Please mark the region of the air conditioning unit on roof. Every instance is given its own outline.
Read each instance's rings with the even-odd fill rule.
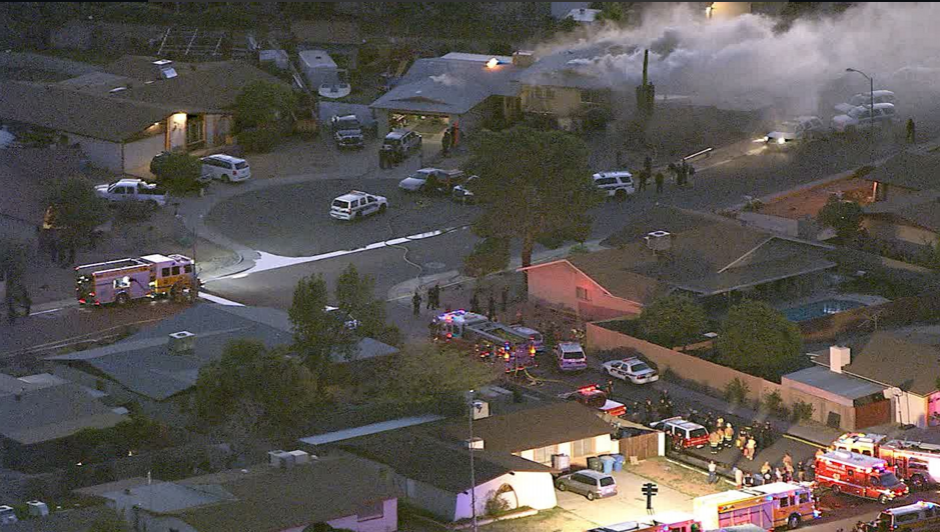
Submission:
[[[672,238],[671,232],[663,231],[654,231],[649,233],[644,239],[646,240],[647,246],[650,249],[657,252],[669,250],[671,248]]]

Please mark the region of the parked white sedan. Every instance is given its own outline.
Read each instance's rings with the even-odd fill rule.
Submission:
[[[625,359],[609,361],[603,364],[604,372],[609,375],[625,381],[629,381],[635,384],[648,384],[659,380],[659,376],[657,372],[639,358],[634,357]]]

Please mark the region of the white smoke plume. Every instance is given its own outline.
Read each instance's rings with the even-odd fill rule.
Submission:
[[[855,68],[875,77],[875,89],[890,89],[913,105],[915,97],[940,91],[940,10],[939,3],[861,3],[838,15],[799,20],[784,32],[774,33],[775,19],[749,14],[727,19],[709,19],[686,4],[676,4],[646,13],[641,27],[627,30],[619,29],[586,30],[564,41],[541,46],[536,51],[538,57],[561,56],[567,68],[601,80],[605,85],[631,91],[641,78],[644,47],[650,49],[650,79],[656,86],[657,95],[678,94],[714,101],[744,98],[794,114],[832,114],[831,106],[869,89],[869,82],[857,73],[847,73],[845,68]]]

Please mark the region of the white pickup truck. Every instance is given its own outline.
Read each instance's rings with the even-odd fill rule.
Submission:
[[[155,184],[148,183],[139,179],[122,179],[111,184],[98,185],[94,188],[97,196],[112,202],[133,201],[145,202],[154,207],[163,206],[167,203],[168,194],[165,190]]]

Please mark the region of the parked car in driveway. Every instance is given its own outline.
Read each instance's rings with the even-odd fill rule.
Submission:
[[[583,470],[561,476],[555,481],[556,488],[560,491],[571,491],[585,496],[587,499],[592,501],[599,498],[609,497],[617,495],[617,486],[616,481],[611,475],[591,470]]]
[[[897,104],[897,99],[894,92],[886,90],[876,90],[871,93],[866,92],[854,95],[848,102],[841,103],[835,106],[835,110],[842,114],[846,114],[854,108],[860,106],[867,106],[872,104],[872,99],[874,104],[884,103]]]
[[[388,207],[388,202],[386,197],[371,194],[361,191],[353,190],[334,199],[331,205],[330,216],[336,219],[343,220],[357,220],[376,213],[384,213]]]
[[[416,171],[406,178],[400,181],[399,185],[399,189],[408,192],[420,192],[428,194],[449,194],[455,185],[463,182],[464,174],[461,170],[445,170],[434,168],[423,168]]]
[[[131,201],[142,202],[150,205],[155,208],[164,206],[167,202],[168,194],[164,189],[155,184],[148,183],[139,179],[122,179],[111,184],[104,184],[95,186],[95,192],[98,197],[108,200],[110,202],[127,202]]]
[[[340,116],[333,116],[331,119],[331,127],[335,144],[340,149],[352,148],[361,149],[365,147],[362,127],[359,120],[355,114]]]
[[[219,154],[204,157],[201,159],[203,164],[203,172],[211,175],[213,179],[221,180],[226,183],[233,182],[241,182],[247,180],[251,177],[251,170],[247,161],[243,159],[227,155]]]
[[[386,135],[383,141],[383,149],[387,149],[395,153],[402,159],[411,153],[420,150],[422,146],[422,139],[421,135],[411,130],[405,129],[395,129]]]
[[[580,342],[558,342],[554,349],[557,366],[560,371],[581,371],[587,369],[587,360]]]
[[[785,121],[775,126],[775,130],[770,132],[764,137],[764,141],[768,146],[775,147],[780,147],[792,145],[798,141],[821,139],[826,134],[826,130],[825,126],[820,118],[815,116],[801,116],[793,119]]]
[[[896,110],[893,104],[887,103],[876,103],[873,110],[867,105],[858,106],[849,111],[847,114],[835,116],[831,121],[831,128],[838,133],[852,133],[860,129],[866,129],[873,126],[888,126],[895,122],[897,118]]]
[[[603,364],[603,370],[607,375],[637,384],[646,384],[658,381],[659,377],[657,371],[653,369],[645,362],[636,357],[626,358],[627,359],[608,361]]]

